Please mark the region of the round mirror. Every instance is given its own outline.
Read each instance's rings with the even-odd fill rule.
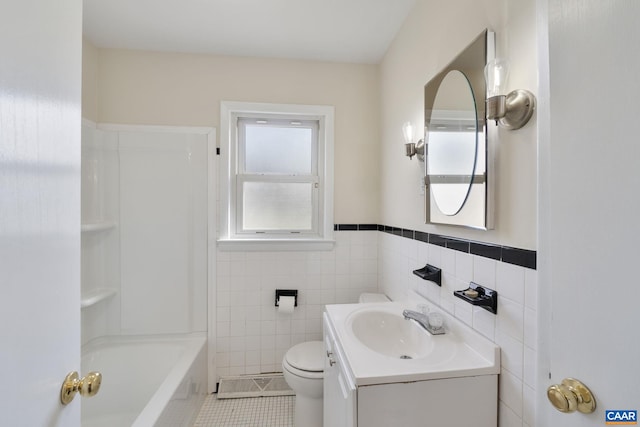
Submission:
[[[439,85],[433,105],[430,119],[427,124],[428,149],[427,168],[433,197],[439,210],[444,214],[450,216],[456,215],[464,205],[470,190],[475,169],[477,155],[477,133],[476,106],[472,89],[466,76],[458,70],[450,70]]]

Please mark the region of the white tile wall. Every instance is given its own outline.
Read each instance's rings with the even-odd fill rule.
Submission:
[[[336,231],[336,247],[332,251],[314,252],[217,252],[217,325],[216,366],[218,376],[253,374],[281,371],[281,362],[285,352],[294,344],[310,340],[320,340],[322,332],[322,312],[325,304],[357,302],[358,296],[364,292],[376,292],[378,288],[378,231]],[[298,290],[298,306],[291,315],[280,315],[274,305],[276,288]]]
[[[499,427],[525,426],[536,426],[535,411],[536,346],[537,336],[536,321],[537,299],[537,271],[405,238],[399,236],[380,232],[378,244],[379,278],[378,283],[380,290],[396,299],[410,290],[415,291],[450,313],[499,345],[502,349],[499,394]],[[467,288],[470,280],[496,290],[499,294],[498,314],[494,315],[483,309],[472,306],[453,296],[453,291]],[[414,269],[422,267],[427,263],[442,269],[442,287],[426,282],[411,273]]]
[[[383,292],[395,299],[402,298],[409,289],[413,289],[502,347],[502,372],[500,381],[499,425],[503,427],[535,425],[537,272],[533,270],[377,231],[337,231],[335,250],[323,252],[217,252],[217,344],[216,363],[218,376],[253,374],[281,371],[281,361],[284,354],[292,345],[303,341],[321,339],[321,317],[324,304],[356,302],[361,292]],[[453,291],[466,288],[471,280],[497,290],[499,294],[498,316],[479,308],[471,306],[452,296]],[[275,288],[299,289],[299,305],[292,315],[280,315],[274,306]],[[428,263],[443,269],[443,287],[422,280],[411,273]]]

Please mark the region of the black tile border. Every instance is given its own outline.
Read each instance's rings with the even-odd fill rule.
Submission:
[[[427,233],[422,232],[418,231],[415,231],[414,239],[420,241],[427,243],[429,242],[429,234]]]
[[[338,230],[341,231],[357,231],[358,229],[358,225],[356,224],[337,224]]]
[[[517,248],[503,247],[502,250],[502,261],[512,264],[524,266],[530,268],[535,269],[537,264],[537,254],[535,251],[531,251]]]
[[[429,243],[443,247],[446,247],[447,239],[447,237],[435,234],[429,234],[429,239],[428,243]]]
[[[500,246],[493,245],[475,242],[470,242],[470,253],[476,255],[496,260],[502,260],[502,247]]]
[[[467,253],[535,270],[537,267],[537,252],[535,251],[493,244],[430,233],[378,224],[334,224],[334,231],[378,231],[396,235],[406,238],[436,245],[465,253]]]
[[[363,231],[370,231],[379,230],[379,228],[380,226],[376,224],[358,224],[358,230]]]
[[[466,253],[470,253],[470,242],[466,240],[456,239],[448,239],[447,242],[446,247],[455,250]]]
[[[415,239],[415,232],[412,230],[402,229],[402,237],[413,239]]]

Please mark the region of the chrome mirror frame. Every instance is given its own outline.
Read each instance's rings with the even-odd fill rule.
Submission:
[[[477,37],[455,58],[426,84],[424,88],[425,104],[425,157],[429,157],[429,132],[436,96],[441,83],[450,71],[457,70],[463,73],[469,82],[475,104],[476,116],[476,150],[481,150],[485,150],[485,164],[483,170],[475,170],[473,175],[470,179],[469,195],[457,213],[453,215],[444,215],[438,208],[433,195],[432,184],[443,177],[430,175],[428,161],[425,161],[425,223],[455,225],[484,230],[493,229],[494,198],[493,181],[494,148],[490,142],[494,138],[490,136],[496,132],[495,126],[487,127],[486,110],[486,103],[487,95],[484,71],[486,63],[495,57],[495,32],[485,30]],[[470,197],[473,202],[468,202]]]

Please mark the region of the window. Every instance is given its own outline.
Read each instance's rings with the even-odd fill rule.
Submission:
[[[219,244],[223,248],[238,247],[242,250],[248,249],[247,245],[256,245],[262,249],[268,241],[282,248],[284,243],[294,249],[300,249],[302,244],[318,249],[318,244],[331,242],[333,230],[333,154],[333,107],[318,106],[232,103],[223,101],[221,111],[221,226]]]

